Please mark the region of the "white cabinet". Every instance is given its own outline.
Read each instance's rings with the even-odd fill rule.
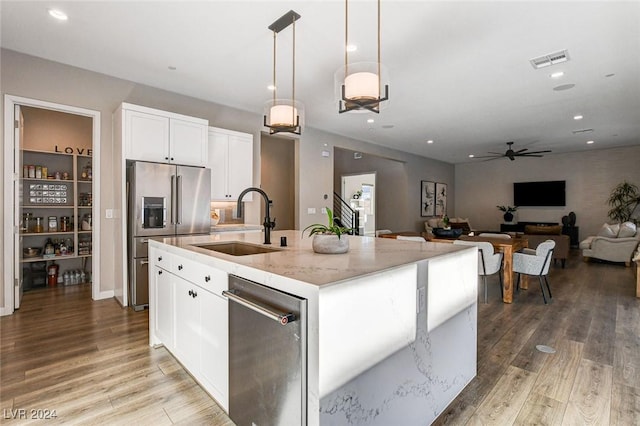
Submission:
[[[201,358],[201,382],[210,394],[227,410],[228,404],[228,365],[228,300],[215,294],[204,291],[197,296],[201,299],[201,322],[202,326],[201,333],[201,346],[200,350]]]
[[[206,292],[197,286],[179,277],[175,277],[175,337],[175,353],[182,364],[194,374],[199,371],[200,363],[201,331],[201,320],[200,320],[202,293]]]
[[[193,260],[157,249],[150,246],[149,258],[154,264],[151,280],[152,284],[150,302],[151,345],[163,344],[193,376],[209,394],[213,396],[224,409],[228,411],[228,300],[222,296],[222,291],[228,289],[228,278],[225,272],[199,263]]]
[[[154,288],[154,308],[150,315],[154,315],[151,322],[155,336],[170,350],[173,350],[175,346],[174,341],[174,310],[173,306],[174,296],[174,285],[171,274],[156,265],[152,268],[153,278],[149,281]]]
[[[244,189],[253,186],[253,135],[229,130],[209,127],[208,166],[212,170],[211,199],[215,201],[236,201],[239,195]],[[252,201],[252,193],[248,193],[242,200]]]
[[[208,120],[196,118],[129,104],[122,104],[120,112],[123,124],[122,129],[123,133],[125,158],[131,160],[137,160],[185,165],[206,166],[208,158],[207,154],[208,146]]]

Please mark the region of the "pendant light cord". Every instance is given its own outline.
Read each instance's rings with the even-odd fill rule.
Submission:
[[[276,31],[273,31],[273,103],[275,106],[276,100],[276,94],[277,90],[276,79],[276,44],[277,46],[276,39],[277,35]]]
[[[346,78],[348,74],[348,0],[345,0],[345,47],[344,45],[345,53],[345,72],[344,77],[346,80]]]
[[[296,123],[295,110],[296,112],[295,105],[295,68],[296,38],[296,27],[295,22],[296,20],[294,16],[292,24],[293,26],[292,33],[293,31],[293,41],[292,39],[293,50],[292,80],[292,106],[291,110],[292,114],[292,119],[291,123],[294,124]]]
[[[380,0],[378,0],[377,28],[377,44],[378,42],[377,50],[377,54],[378,58],[377,62],[377,68],[379,87],[379,92],[378,96],[380,99],[380,94],[382,91],[382,85],[381,66],[380,61],[381,63],[381,21],[380,4]]]

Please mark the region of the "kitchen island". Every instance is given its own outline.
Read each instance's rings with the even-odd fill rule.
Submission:
[[[310,238],[302,238],[300,231],[276,231],[271,234],[274,243],[286,236],[287,246],[271,245],[274,251],[253,255],[237,256],[209,250],[217,244],[236,242],[255,247],[263,247],[261,233],[223,233],[215,235],[158,239],[150,244],[150,345],[165,345],[226,411],[229,405],[227,335],[227,300],[220,294],[227,289],[230,274],[306,300],[306,417],[308,425],[387,424],[420,425],[431,423],[476,374],[477,257],[475,248],[425,242],[421,243],[368,237],[350,237],[350,251],[342,255],[321,255],[312,252]],[[194,300],[196,292],[202,304],[198,309],[179,303],[180,288]],[[169,286],[164,277],[176,275],[176,285]],[[184,316],[195,316],[189,321],[175,320],[180,313]],[[179,323],[200,325],[181,329]]]

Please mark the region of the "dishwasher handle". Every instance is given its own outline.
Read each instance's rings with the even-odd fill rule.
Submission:
[[[233,290],[229,291],[226,290],[221,293],[230,300],[273,320],[284,326],[285,325],[296,320],[296,316],[292,313],[279,312],[264,306],[258,302],[237,295]]]

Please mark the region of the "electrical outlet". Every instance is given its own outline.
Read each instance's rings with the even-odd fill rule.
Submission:
[[[105,212],[105,218],[108,219],[112,219],[113,217],[113,209],[106,209]]]
[[[307,209],[307,213],[310,214],[316,214],[316,208],[313,208],[311,207]]]
[[[417,289],[417,303],[416,310],[417,308],[417,313],[419,313],[425,309],[425,301],[426,303],[425,296],[425,287],[421,287]]]
[[[327,212],[325,207],[322,207],[321,209],[321,213],[324,214],[328,213]]]

